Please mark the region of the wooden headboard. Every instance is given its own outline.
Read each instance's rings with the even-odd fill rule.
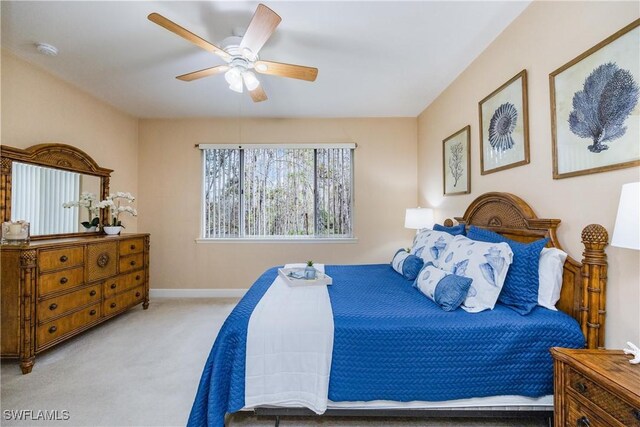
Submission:
[[[590,224],[583,229],[581,236],[584,247],[583,258],[581,263],[570,257],[565,261],[561,297],[557,305],[558,309],[572,316],[579,322],[586,339],[587,348],[604,348],[606,302],[607,260],[604,250],[608,241],[608,235],[605,228],[597,224]],[[547,237],[551,240],[547,246],[563,249],[557,239],[556,230],[561,221],[557,219],[546,219],[538,218],[531,207],[519,197],[508,193],[491,192],[481,195],[470,204],[463,216],[454,218],[460,223],[489,229],[511,239],[523,242],[529,242]],[[453,226],[453,221],[447,218],[444,225]]]

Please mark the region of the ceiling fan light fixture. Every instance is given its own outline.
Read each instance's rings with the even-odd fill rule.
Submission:
[[[242,77],[244,81],[244,83],[249,91],[252,91],[256,89],[260,84],[259,80],[257,78],[253,72],[249,71],[246,71],[242,73]]]
[[[230,86],[237,85],[238,83],[242,83],[242,79],[241,70],[236,67],[231,67],[225,74],[225,79]]]
[[[229,87],[232,91],[239,93],[243,93],[243,84],[242,79],[241,79],[236,82],[230,84]]]

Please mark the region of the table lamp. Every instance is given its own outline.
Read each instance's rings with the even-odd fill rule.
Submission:
[[[405,228],[414,229],[418,230],[426,228],[432,228],[435,223],[434,217],[434,213],[433,209],[429,208],[419,208],[410,208],[406,209],[405,220]]]
[[[611,245],[617,247],[631,249],[640,250],[640,182],[623,184],[614,229]],[[640,364],[640,349],[630,342],[626,342],[629,347],[624,349],[625,354],[631,354],[635,356],[629,363],[636,364]]]

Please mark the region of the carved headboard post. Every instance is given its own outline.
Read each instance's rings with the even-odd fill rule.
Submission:
[[[586,338],[588,348],[604,348],[604,332],[606,308],[607,257],[604,250],[608,243],[608,233],[602,225],[592,224],[583,229],[581,236],[584,247],[582,266],[582,276],[583,284],[582,289],[581,324],[582,330]]]

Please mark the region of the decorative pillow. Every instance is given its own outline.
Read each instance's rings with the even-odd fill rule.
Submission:
[[[500,295],[498,301],[508,306],[520,314],[527,315],[538,303],[539,273],[539,266],[540,254],[549,239],[543,239],[527,244],[514,241],[492,231],[471,226],[466,237],[475,240],[496,243],[505,242],[510,246],[514,254],[513,261],[506,278],[504,286]]]
[[[414,239],[413,245],[411,250],[411,254],[421,258],[424,262],[426,264],[430,262],[437,266],[441,257],[447,246],[454,237],[450,234],[445,232],[426,229],[418,233]]]
[[[474,241],[463,236],[455,236],[448,246],[442,257],[439,268],[451,273],[461,276],[471,278],[473,282],[461,308],[468,312],[478,312],[488,309],[493,309],[502,289],[505,279],[513,258],[513,252],[507,243],[490,243]]]
[[[465,225],[463,224],[455,225],[457,226],[447,227],[439,224],[435,224],[432,230],[446,232],[454,236],[459,235],[465,235]]]
[[[452,311],[459,307],[466,297],[472,283],[472,279],[452,274],[439,269],[431,265],[426,265],[420,272],[413,285],[426,296],[435,302],[445,311]]]
[[[399,249],[393,257],[391,264],[395,271],[403,275],[408,280],[414,280],[422,268],[424,264],[423,260],[420,258],[410,254],[406,249]]]
[[[540,255],[539,266],[539,277],[538,300],[538,305],[552,310],[557,311],[555,305],[560,298],[563,279],[563,267],[568,254],[556,248],[543,248]]]

